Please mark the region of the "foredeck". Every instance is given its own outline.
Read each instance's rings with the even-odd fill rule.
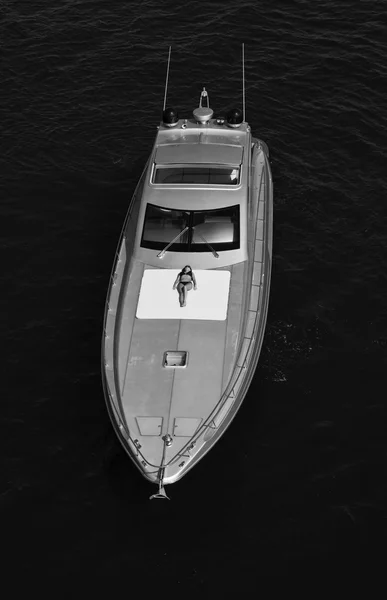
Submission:
[[[176,425],[186,430],[181,443],[186,443],[187,432],[191,435],[216,406],[229,379],[236,356],[242,313],[242,294],[246,263],[238,263],[228,268],[209,271],[195,271],[198,289],[188,292],[187,307],[180,308],[177,292],[171,289],[176,276],[175,270],[156,269],[136,261],[122,303],[117,350],[118,364],[118,379],[122,408],[128,427],[134,437],[140,437],[146,429],[148,450],[152,445],[151,437],[170,433],[179,434]],[[166,283],[154,289],[155,314],[170,302],[170,306],[164,317],[174,312],[173,318],[138,318],[151,315],[145,303],[141,304],[141,294],[149,291],[148,285],[142,286],[148,279],[155,281],[155,276]],[[167,368],[163,366],[163,354],[169,350],[182,350],[188,352],[188,364],[186,368]],[[217,299],[214,281],[219,283]],[[209,310],[203,312],[207,301]],[[178,444],[174,443],[174,451],[178,450]],[[223,306],[220,300],[227,299]],[[152,462],[152,455],[146,458]],[[175,419],[184,419],[176,423]]]

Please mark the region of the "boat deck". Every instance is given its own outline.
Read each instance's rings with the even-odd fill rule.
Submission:
[[[253,209],[249,217],[254,226],[248,244],[249,260],[214,269],[194,269],[198,290],[189,290],[186,307],[180,309],[177,291],[172,289],[178,270],[170,268],[160,269],[131,256],[130,265],[128,260],[130,243],[124,239],[119,254],[108,304],[104,346],[106,380],[115,417],[123,437],[141,448],[141,456],[151,465],[160,465],[164,448],[166,462],[173,459],[188,442],[198,428],[213,412],[223,395],[235,386],[245,360],[249,360],[254,347],[260,349],[267,309],[268,286],[263,280],[270,277],[271,255],[263,250],[267,242],[271,251],[271,239],[266,240],[267,228],[271,237],[272,205],[266,201],[271,189],[264,173],[265,160],[261,152],[252,185]],[[167,350],[188,352],[188,362],[185,368],[164,367],[163,362],[164,354]],[[165,449],[162,437],[167,433],[173,436],[173,446]],[[238,388],[243,378],[239,378]]]
[[[119,387],[122,407],[128,427],[134,437],[139,437],[146,431],[148,446],[151,436],[159,436],[168,433],[178,435],[179,418],[185,420],[179,423],[185,444],[187,435],[191,436],[200,424],[216,406],[229,379],[236,357],[242,313],[242,299],[243,281],[246,263],[239,263],[229,268],[211,271],[195,271],[198,289],[189,291],[187,297],[187,307],[180,308],[178,301],[178,293],[172,287],[178,271],[166,269],[156,269],[135,261],[122,303],[121,325],[117,351]],[[188,352],[188,363],[186,368],[167,368],[163,366],[164,353],[169,350],[182,350]],[[153,306],[149,304],[149,293],[153,293]],[[160,286],[151,289],[156,278]],[[152,462],[152,456],[146,458]]]

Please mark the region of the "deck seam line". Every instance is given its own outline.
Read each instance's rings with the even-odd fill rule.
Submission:
[[[170,435],[173,435],[173,432],[169,432],[171,414],[172,410],[173,395],[176,371],[174,369],[173,371],[173,375],[171,389],[170,393],[169,410],[168,408],[167,426],[166,433],[170,433]],[[182,319],[179,319],[179,326],[178,330],[176,344],[178,350],[179,347],[180,340]]]

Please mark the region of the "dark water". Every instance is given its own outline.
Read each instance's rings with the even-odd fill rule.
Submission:
[[[256,578],[267,575],[352,569],[382,569],[387,520],[386,444],[387,234],[386,226],[387,162],[387,3],[356,0],[208,3],[65,1],[2,1],[2,51],[0,99],[2,286],[4,303],[2,344],[1,481],[2,547],[7,549],[6,571],[38,576],[114,575],[131,585],[172,585],[235,590],[244,598]],[[269,144],[275,194],[274,259],[268,323],[260,364],[244,404],[222,441],[184,479],[167,489],[172,501],[147,501],[154,488],[141,477],[115,438],[105,407],[100,376],[100,341],[105,298],[116,245],[132,192],[152,146],[162,106],[168,45],[173,45],[168,99],[189,117],[205,84],[216,114],[241,103],[241,41],[246,43],[247,118],[255,134]]]

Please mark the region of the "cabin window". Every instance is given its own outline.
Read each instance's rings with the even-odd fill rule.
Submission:
[[[188,229],[169,247],[167,251],[188,252],[211,252],[208,244],[217,251],[237,249],[240,245],[240,228],[239,205],[219,209],[191,211],[165,208],[154,205],[148,203],[146,211],[141,242],[142,247],[161,250],[186,228]]]
[[[154,172],[153,183],[160,184],[196,184],[219,185],[238,185],[240,177],[240,167],[216,166],[202,165],[200,166],[189,166],[175,167],[157,166]]]

